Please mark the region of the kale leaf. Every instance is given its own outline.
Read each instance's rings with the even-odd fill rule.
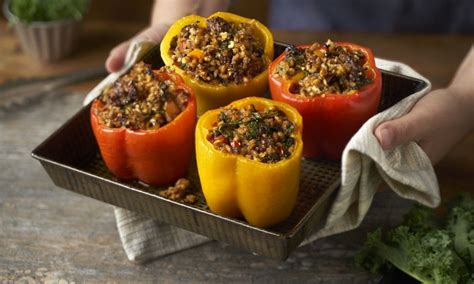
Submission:
[[[452,204],[444,220],[436,217],[433,210],[419,205],[414,206],[404,218],[403,223],[394,228],[388,229],[379,228],[373,232],[369,233],[363,247],[356,255],[355,260],[357,265],[373,273],[382,273],[394,266],[414,278],[424,283],[474,283],[474,200],[467,195],[463,195]]]

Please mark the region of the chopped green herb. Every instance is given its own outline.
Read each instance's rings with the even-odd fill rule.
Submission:
[[[295,146],[295,140],[292,136],[294,131],[294,124],[289,120],[284,112],[276,108],[269,108],[262,110],[257,110],[252,104],[241,109],[231,107],[223,109],[218,116],[218,120],[209,132],[207,139],[214,144],[214,147],[224,152],[240,154],[254,160],[258,160],[265,163],[275,163],[290,156]]]

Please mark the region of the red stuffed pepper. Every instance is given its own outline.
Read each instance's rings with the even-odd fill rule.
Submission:
[[[304,124],[303,133],[303,139],[304,145],[303,156],[312,158],[323,157],[333,160],[339,160],[347,143],[364,122],[376,113],[381,95],[381,72],[376,68],[373,54],[370,49],[350,43],[342,42],[333,42],[329,40],[324,44],[318,44],[290,47],[274,61],[269,68],[269,79],[271,94],[274,100],[286,102],[296,108],[302,116]]]
[[[118,178],[123,180],[138,179],[146,183],[156,185],[168,184],[185,175],[192,157],[194,146],[194,131],[196,120],[196,102],[192,89],[186,86],[180,76],[164,69],[153,71],[150,66],[143,63],[138,63],[127,73],[110,86],[91,104],[91,124],[102,156],[108,169]]]

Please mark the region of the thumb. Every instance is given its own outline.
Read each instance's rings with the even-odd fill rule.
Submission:
[[[111,50],[111,51],[106,61],[106,69],[110,72],[114,72],[119,70],[123,65],[126,53],[128,48],[130,44],[130,41],[125,41],[120,44]]]
[[[396,147],[412,141],[416,139],[417,133],[416,131],[417,119],[416,115],[411,112],[401,117],[390,121],[385,122],[381,124],[376,128],[374,133],[383,149],[386,150],[390,150]]]

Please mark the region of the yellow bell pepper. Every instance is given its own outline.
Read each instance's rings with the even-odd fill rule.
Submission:
[[[284,112],[294,124],[295,128],[292,136],[295,140],[295,147],[290,157],[275,163],[264,163],[236,154],[222,152],[214,148],[213,144],[207,140],[207,134],[217,120],[221,109],[211,110],[202,115],[198,121],[196,129],[196,154],[198,170],[202,189],[207,203],[211,211],[223,216],[237,218],[243,216],[248,223],[261,228],[272,226],[288,218],[294,208],[299,187],[300,165],[303,145],[302,138],[302,118],[296,110],[288,104],[257,97],[249,97],[234,102],[229,105],[240,109],[252,103],[258,109],[275,106]]]
[[[194,15],[190,15],[182,18],[174,23],[167,32],[161,43],[160,50],[162,59],[167,66],[174,66],[177,73],[182,76],[186,84],[196,92],[198,113],[201,114],[210,109],[214,109],[226,105],[232,101],[251,96],[263,96],[268,86],[267,78],[268,74],[267,68],[261,73],[247,82],[240,84],[215,85],[206,83],[196,79],[185,73],[185,71],[174,65],[173,59],[171,57],[170,51],[172,39],[179,34],[183,27],[199,21],[199,25],[204,27],[206,24],[206,18]],[[234,14],[223,12],[217,12],[209,16],[209,18],[218,16],[229,22],[244,23],[249,23],[255,27],[255,35],[264,46],[264,59],[267,63],[267,67],[271,63],[274,54],[273,37],[270,31],[262,24],[256,20],[242,17]],[[194,55],[199,56],[199,51],[194,50]]]

